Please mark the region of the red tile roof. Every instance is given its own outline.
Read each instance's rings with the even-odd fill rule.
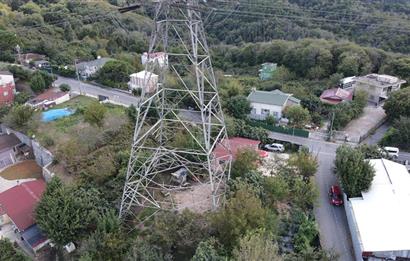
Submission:
[[[24,231],[35,223],[34,218],[34,211],[37,204],[40,200],[43,193],[46,187],[46,183],[42,180],[36,180],[23,183],[5,191],[0,194],[0,203],[1,207],[7,214],[20,231]]]
[[[53,101],[67,94],[66,92],[63,92],[56,89],[51,88],[46,91],[35,97],[32,101],[34,103],[39,103],[47,100],[48,101]]]
[[[320,98],[323,102],[333,104],[337,104],[344,101],[348,101],[352,100],[353,96],[353,92],[348,90],[346,90],[339,88],[333,88],[331,89],[325,90],[320,97]]]
[[[233,160],[234,159],[235,159],[237,154],[240,150],[245,148],[249,148],[253,149],[258,152],[260,157],[265,157],[268,155],[267,152],[263,151],[258,148],[260,141],[244,138],[238,137],[234,137],[227,140],[231,150]],[[215,148],[213,152],[216,158],[224,158],[228,156],[229,156],[229,152],[225,147],[220,144],[218,144]]]

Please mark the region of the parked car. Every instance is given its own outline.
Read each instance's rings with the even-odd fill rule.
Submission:
[[[265,149],[272,152],[284,152],[285,150],[285,149],[284,145],[277,143],[273,143],[271,144],[267,144],[264,146],[264,150]]]
[[[395,147],[386,147],[382,148],[388,153],[388,156],[394,159],[397,159],[399,156],[399,149]]]
[[[330,187],[329,194],[330,203],[333,205],[338,206],[343,205],[343,201],[342,192],[339,186],[335,185],[334,185]]]

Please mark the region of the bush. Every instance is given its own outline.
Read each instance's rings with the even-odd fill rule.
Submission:
[[[48,136],[44,136],[42,140],[42,144],[43,142],[44,146],[49,147],[53,146],[55,144],[54,140],[50,137]]]
[[[61,84],[59,87],[59,89],[63,92],[69,92],[71,89],[70,85],[66,84]]]
[[[102,127],[104,118],[106,113],[106,109],[105,106],[97,102],[94,102],[89,105],[86,108],[84,112],[84,120],[89,123],[93,125],[95,125],[99,127]]]

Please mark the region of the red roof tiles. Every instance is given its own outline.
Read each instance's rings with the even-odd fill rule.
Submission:
[[[37,204],[40,200],[43,193],[46,187],[46,183],[42,180],[36,180],[23,183],[5,191],[0,194],[0,205],[3,211],[7,213],[7,214],[20,231],[24,231],[35,223],[34,218],[34,211]]]

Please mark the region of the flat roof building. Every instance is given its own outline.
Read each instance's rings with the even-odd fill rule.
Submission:
[[[367,192],[363,192],[361,197],[346,199],[345,209],[354,247],[356,260],[409,260],[410,256],[410,175],[405,166],[385,159],[375,159],[369,161],[375,170],[375,175],[370,188]]]

